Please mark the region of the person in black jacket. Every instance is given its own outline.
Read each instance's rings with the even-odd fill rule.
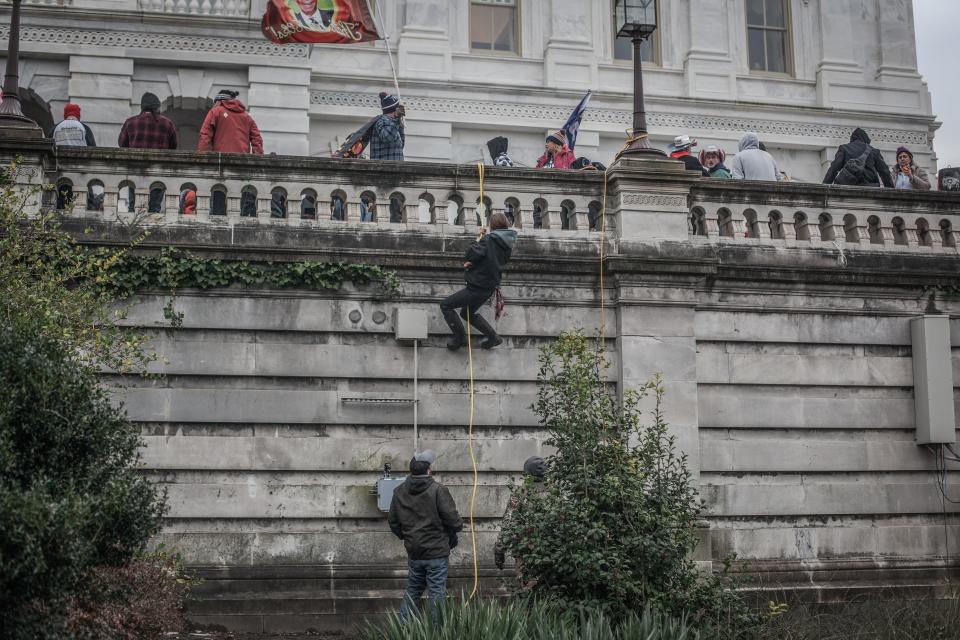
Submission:
[[[702,165],[698,158],[692,155],[692,149],[697,146],[698,142],[687,135],[676,136],[673,142],[667,147],[670,154],[670,158],[679,160],[685,164],[686,170],[699,172],[703,177],[708,177],[709,175]]]
[[[478,314],[478,310],[494,293],[500,284],[502,273],[510,259],[517,235],[516,231],[510,228],[505,214],[497,212],[490,217],[490,234],[481,229],[481,236],[466,249],[464,262],[466,287],[444,299],[440,304],[441,313],[453,333],[446,346],[451,350],[456,350],[465,345],[467,340],[466,331],[455,310],[461,309],[461,317],[470,321],[485,337],[481,344],[483,349],[490,349],[502,343],[502,339],[484,318]]]
[[[464,527],[454,501],[448,489],[436,482],[432,476],[432,465],[438,455],[429,449],[415,455],[410,464],[410,476],[394,491],[388,517],[388,521],[391,531],[403,541],[408,558],[408,575],[406,593],[401,608],[400,616],[406,620],[411,608],[415,608],[426,589],[428,593],[430,610],[433,614],[445,595],[451,549],[457,545],[457,533]]]
[[[823,184],[834,184],[852,186],[888,187],[893,188],[894,184],[887,164],[879,151],[870,146],[871,139],[862,128],[856,128],[851,135],[850,143],[840,146],[833,162],[823,180]]]

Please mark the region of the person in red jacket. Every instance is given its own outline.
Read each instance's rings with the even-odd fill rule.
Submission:
[[[254,120],[246,111],[245,105],[237,99],[238,92],[222,89],[215,98],[215,105],[208,113],[201,128],[198,151],[212,151],[226,153],[244,153],[263,154],[263,142],[259,129]]]
[[[545,152],[537,161],[537,168],[570,169],[576,158],[573,152],[568,148],[566,134],[561,130],[553,133],[547,136],[545,144]]]

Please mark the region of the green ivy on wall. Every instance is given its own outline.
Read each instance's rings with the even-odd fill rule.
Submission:
[[[129,252],[122,253],[99,278],[103,287],[119,297],[127,297],[141,289],[207,289],[239,285],[261,285],[266,287],[320,290],[338,290],[348,281],[356,285],[376,283],[385,297],[399,296],[400,288],[396,272],[376,265],[333,262],[254,263],[247,261],[228,261],[201,257],[176,248],[165,248],[157,255],[135,255]]]

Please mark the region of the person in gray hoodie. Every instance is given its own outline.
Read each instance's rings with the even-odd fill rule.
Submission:
[[[509,222],[503,213],[497,211],[489,219],[490,234],[481,229],[481,236],[466,249],[464,263],[466,287],[444,299],[440,304],[441,313],[453,333],[447,344],[448,349],[455,350],[467,344],[467,335],[460,318],[466,319],[486,337],[481,344],[482,349],[490,349],[502,343],[502,339],[484,318],[478,314],[479,309],[496,291],[500,284],[502,273],[510,259],[518,233],[509,227]],[[459,318],[456,312],[457,308],[461,310]]]
[[[780,173],[772,156],[767,152],[760,149],[760,143],[758,135],[753,132],[746,132],[739,142],[739,152],[734,159],[730,167],[733,178],[743,180],[757,180],[776,181],[780,180]]]

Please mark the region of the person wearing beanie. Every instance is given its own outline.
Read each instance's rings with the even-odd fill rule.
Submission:
[[[434,614],[445,596],[451,549],[457,546],[457,534],[464,526],[449,489],[436,482],[432,474],[437,455],[433,450],[427,449],[414,455],[410,462],[410,474],[402,484],[394,490],[389,511],[388,522],[390,529],[404,544],[408,559],[408,573],[406,591],[400,610],[401,618],[406,619],[417,606],[424,592],[428,592],[430,610]]]
[[[92,147],[96,146],[94,135],[90,127],[81,121],[81,107],[74,103],[68,103],[64,106],[63,115],[64,119],[52,130],[49,137],[53,138],[55,144],[62,146],[85,146]]]
[[[140,106],[141,110],[140,114],[129,118],[123,124],[118,140],[118,146],[122,148],[151,149],[163,149],[170,150],[177,149],[178,141],[176,127],[170,119],[158,113],[161,103],[158,97],[154,93],[147,92],[142,95]]]
[[[576,158],[574,154],[568,147],[566,134],[561,130],[551,133],[546,137],[544,154],[539,158],[536,164],[537,168],[570,169]]]
[[[927,171],[916,164],[912,152],[907,148],[902,146],[897,149],[896,154],[897,164],[892,167],[891,175],[896,189],[921,190],[931,190],[931,183]]]
[[[538,493],[544,490],[543,484],[545,480],[547,471],[547,463],[541,456],[531,456],[524,462],[523,469],[523,479],[525,485],[533,485]],[[496,567],[500,570],[504,568],[506,557],[506,550],[502,544],[498,536],[494,546],[494,562]],[[507,504],[506,510],[503,515],[503,519],[507,518],[515,507],[517,502],[515,497],[511,497]],[[517,570],[517,574],[521,573]]]
[[[398,97],[381,91],[379,98],[382,114],[375,119],[371,129],[370,154],[370,160],[385,160],[404,161],[405,134],[403,118],[405,114],[405,110]]]
[[[253,117],[247,112],[244,104],[238,99],[239,93],[231,90],[221,90],[214,98],[214,106],[208,113],[201,128],[197,150],[201,152],[242,153],[263,154],[263,140],[259,129]]]
[[[711,145],[700,152],[698,159],[709,177],[720,179],[728,179],[732,178],[732,174],[726,167],[724,163],[726,155],[723,150],[715,146]]]
[[[686,170],[699,172],[703,176],[707,178],[708,174],[699,160],[692,155],[691,151],[698,143],[696,139],[692,139],[687,135],[680,135],[675,138],[672,144],[667,147],[671,158],[679,160],[684,163]]]

